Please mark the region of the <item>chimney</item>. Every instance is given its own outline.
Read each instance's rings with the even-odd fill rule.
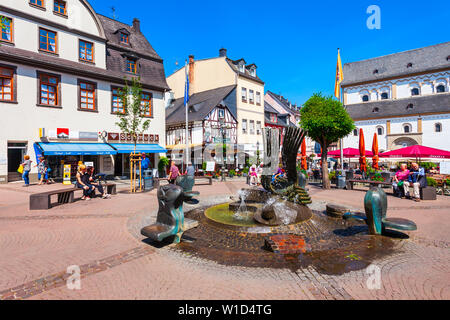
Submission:
[[[195,64],[194,55],[189,55],[189,95],[191,95],[193,93],[194,79]]]
[[[227,49],[223,48],[222,47],[219,51],[219,57],[227,57]]]
[[[140,20],[138,18],[134,18],[133,21],[133,27],[134,31],[139,33],[141,32],[140,27]]]

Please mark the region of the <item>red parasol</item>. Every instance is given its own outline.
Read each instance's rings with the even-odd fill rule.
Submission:
[[[366,164],[366,160],[365,145],[364,134],[362,129],[361,127],[360,132],[359,149],[360,153],[360,157],[359,161],[360,163],[360,167],[361,171],[366,172],[367,168]]]
[[[450,153],[449,151],[432,148],[419,145],[412,146],[380,154],[380,157],[387,158],[427,158],[446,159],[450,159]]]
[[[374,133],[373,144],[372,143],[373,162],[372,166],[374,170],[379,170],[379,150],[378,141],[378,137],[377,133]]]
[[[303,170],[307,170],[308,168],[307,162],[306,149],[306,142],[304,139],[303,142],[301,146],[301,166]]]
[[[343,151],[344,158],[359,158],[360,154],[359,149],[353,148],[344,148]],[[333,157],[339,157],[340,155],[340,150],[336,150],[328,152],[328,156]],[[373,155],[371,151],[367,150],[365,152],[366,156],[372,157]]]

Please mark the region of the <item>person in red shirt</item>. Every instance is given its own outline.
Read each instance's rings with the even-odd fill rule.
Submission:
[[[169,177],[168,179],[170,184],[175,184],[176,180],[179,175],[179,170],[177,166],[175,165],[175,161],[171,161],[171,165],[169,173]]]

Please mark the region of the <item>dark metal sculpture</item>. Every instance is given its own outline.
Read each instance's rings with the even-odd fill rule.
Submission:
[[[311,203],[311,199],[305,189],[306,183],[306,178],[303,173],[297,173],[297,160],[298,152],[307,133],[300,128],[292,127],[285,128],[285,132],[282,145],[282,165],[286,173],[286,178],[280,177],[272,179],[273,171],[269,174],[263,174],[261,178],[261,184],[266,190],[279,195],[285,199],[296,203],[305,205]],[[265,168],[270,167],[272,168],[278,165],[279,145],[279,131],[276,129],[266,128],[263,135],[265,150]]]
[[[187,202],[192,202],[192,198],[199,195],[201,193],[192,190],[195,183],[195,178],[192,176],[183,175],[185,176],[179,176],[176,180],[176,185],[179,186],[183,189],[185,200]]]
[[[160,242],[170,237],[174,237],[173,243],[178,243],[181,241],[181,237],[184,231],[184,222],[183,201],[185,200],[185,196],[182,187],[171,184],[160,187],[158,190],[157,196],[159,201],[159,209],[156,224],[151,225],[146,227],[141,230],[141,234],[153,240]]]
[[[364,202],[366,217],[361,216],[350,213],[344,214],[344,219],[352,219],[366,223],[369,228],[369,233],[373,235],[381,235],[385,232],[385,228],[407,231],[412,231],[417,230],[416,224],[412,221],[406,219],[396,218],[387,218],[387,197],[385,192],[380,187],[376,187],[369,190],[366,194]]]

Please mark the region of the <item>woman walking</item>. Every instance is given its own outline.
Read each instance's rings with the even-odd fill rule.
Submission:
[[[25,155],[24,158],[24,162],[20,165],[23,166],[23,173],[22,177],[24,181],[24,187],[28,187],[30,184],[29,178],[29,174],[31,170],[31,166],[32,162],[29,155]]]

